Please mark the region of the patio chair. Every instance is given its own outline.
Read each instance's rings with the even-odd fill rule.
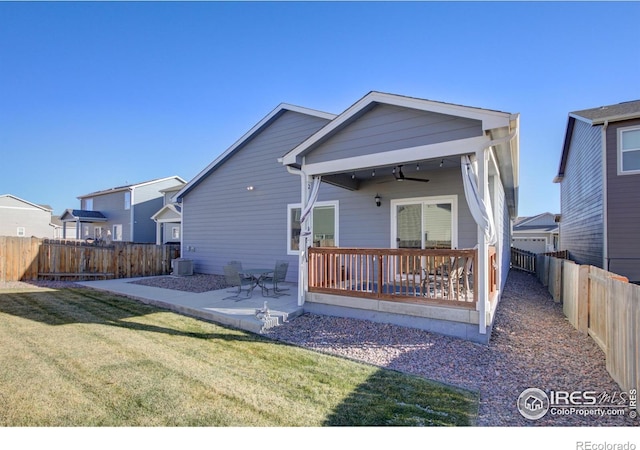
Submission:
[[[232,260],[234,261],[229,261],[228,265],[235,267],[236,269],[239,273],[241,278],[249,280],[253,280],[253,276],[243,274],[243,269],[242,262],[237,260]]]
[[[473,262],[473,258],[461,257],[455,259],[452,263],[451,269],[448,275],[448,295],[450,299],[455,297],[456,292],[460,300],[466,300],[466,295],[468,295],[470,291],[469,279],[471,272],[471,267]]]
[[[263,295],[264,295],[265,290],[268,296],[268,290],[272,290],[273,296],[286,295],[284,292],[290,290],[287,288],[283,288],[279,287],[279,284],[285,282],[286,276],[288,270],[289,262],[280,260],[276,262],[274,271],[272,276],[263,277],[262,281]]]
[[[241,295],[243,291],[246,291],[246,295],[244,298],[250,298],[255,285],[253,278],[243,278],[238,271],[237,267],[231,265],[227,265],[223,268],[226,283],[233,287],[237,287],[236,295],[228,297],[224,299],[235,299],[238,301],[243,299]]]

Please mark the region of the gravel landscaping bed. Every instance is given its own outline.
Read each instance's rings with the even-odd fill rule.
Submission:
[[[435,380],[478,391],[480,398],[478,426],[638,426],[640,422],[627,417],[553,416],[549,413],[541,419],[534,421],[521,417],[515,403],[523,390],[535,387],[545,391],[556,390],[576,391],[589,390],[612,393],[621,391],[606,370],[604,354],[590,337],[579,334],[564,317],[561,305],[554,303],[550,295],[534,276],[515,271],[511,271],[498,311],[490,344],[486,346],[419,330],[359,320],[312,315],[303,315],[284,325],[268,330],[265,334],[272,338],[319,351],[331,353],[375,365],[422,376]]]
[[[220,275],[198,274],[197,273],[189,276],[172,276],[174,275],[155,277],[151,277],[133,281],[130,283],[169,289],[198,293],[221,289],[225,289],[229,287],[225,280],[224,276]]]

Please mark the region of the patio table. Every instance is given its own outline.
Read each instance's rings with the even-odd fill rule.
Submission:
[[[270,268],[252,268],[250,269],[244,269],[240,272],[244,275],[247,275],[252,277],[255,283],[251,289],[252,292],[255,287],[260,286],[264,292],[264,286],[262,283],[265,277],[273,274],[274,270],[273,268],[269,269]]]

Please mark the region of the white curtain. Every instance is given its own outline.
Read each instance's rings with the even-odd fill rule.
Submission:
[[[319,176],[313,178],[313,182],[312,182],[309,196],[304,210],[302,210],[300,220],[301,224],[300,247],[301,251],[305,251],[308,247],[308,237],[311,236],[311,218],[313,209],[317,200],[321,181],[321,177]]]
[[[490,200],[488,198],[486,203],[482,200],[479,191],[477,171],[470,159],[468,155],[463,155],[461,159],[462,176],[465,194],[470,211],[476,223],[483,229],[489,245],[495,244],[497,239]]]

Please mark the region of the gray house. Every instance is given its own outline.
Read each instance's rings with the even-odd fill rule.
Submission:
[[[581,264],[593,265],[627,277],[632,281],[640,281],[640,236],[638,232],[640,219],[640,100],[573,112],[569,114],[558,174],[554,181],[561,184],[561,213],[559,250],[568,250],[570,258]]]
[[[559,231],[559,227],[557,221],[559,215],[546,212],[532,217],[520,217],[516,219],[513,225],[512,236],[512,246],[516,248],[538,254],[538,253],[553,252],[558,249]]]
[[[412,326],[485,343],[489,338],[495,310],[509,267],[511,221],[517,214],[519,115],[376,92],[372,91],[338,116],[282,103],[194,178],[175,196],[182,204],[183,233],[181,255],[194,261],[194,271],[220,274],[230,260],[240,260],[245,267],[273,267],[275,260],[289,261],[288,280],[298,284],[297,300],[306,310],[323,314],[357,317]]]
[[[178,176],[172,176],[95,192],[78,197],[81,202],[80,209],[67,209],[60,218],[63,223],[63,238],[94,239],[101,238],[116,241],[125,241],[141,243],[156,243],[156,224],[151,217],[163,207],[165,197],[163,190],[182,185],[186,182]],[[74,222],[76,232],[74,236],[67,234],[66,224]]]
[[[22,199],[10,194],[0,195],[0,236],[14,236],[48,238],[54,238],[54,228],[51,223],[52,215],[52,208],[46,205],[39,205]]]

